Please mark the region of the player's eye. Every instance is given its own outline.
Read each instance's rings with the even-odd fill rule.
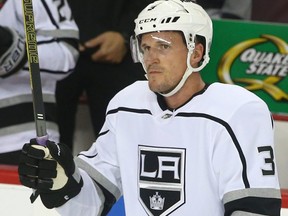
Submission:
[[[144,53],[150,52],[149,51],[151,47],[146,45],[142,45],[144,46],[141,46],[141,52]]]
[[[171,46],[168,44],[163,44],[165,43],[162,44],[159,46],[160,50],[166,50],[170,48]]]

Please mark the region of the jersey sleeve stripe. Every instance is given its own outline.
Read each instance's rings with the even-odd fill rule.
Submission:
[[[34,122],[34,117],[32,108],[33,106],[32,102],[28,102],[26,103],[22,103],[5,107],[0,108],[0,120],[1,118],[0,125],[0,129],[11,127],[15,125],[28,123],[30,122]],[[54,103],[48,103],[44,102],[45,109],[45,113],[47,120],[48,121],[52,122],[57,123],[56,119],[54,118],[56,111],[56,107]],[[6,117],[9,116],[9,118]]]
[[[85,170],[90,177],[99,185],[100,185],[106,189],[110,193],[118,200],[121,196],[121,192],[117,186],[115,185],[110,181],[103,175],[95,169],[89,164],[85,161],[79,157],[76,157],[75,159],[75,163],[76,163],[78,168]]]
[[[67,70],[67,71],[52,70],[41,68],[40,67],[40,71],[41,73],[45,73],[60,74],[65,74],[73,72],[73,69],[72,68]],[[28,71],[29,71],[29,68],[27,67],[23,67],[23,70]]]
[[[247,189],[234,191],[228,193],[224,195],[223,201],[225,209],[225,216],[231,215],[233,212],[233,215],[267,215],[280,216],[281,202],[281,197],[280,190],[275,189],[271,188],[256,188],[251,189]]]
[[[244,198],[248,196],[254,197],[269,198],[275,198],[280,199],[281,197],[281,195],[280,190],[272,188],[249,188],[249,189],[233,191],[228,193],[224,195],[223,202],[225,204],[232,201]]]
[[[58,38],[72,38],[79,39],[79,32],[75,30],[63,29],[59,29],[55,30],[39,30],[38,33],[37,31],[38,35],[49,37]]]

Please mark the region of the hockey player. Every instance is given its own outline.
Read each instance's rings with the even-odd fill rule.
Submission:
[[[18,0],[8,0],[6,1],[1,1],[0,8],[0,144],[0,163],[11,164],[17,164],[22,147],[23,140],[30,140],[31,136],[35,138],[35,129],[29,73],[25,46],[22,2]],[[54,94],[56,81],[63,78],[71,72],[75,66],[76,61],[78,57],[78,29],[72,17],[70,8],[65,0],[34,0],[33,5],[37,37],[39,60],[45,106],[48,133],[51,139],[59,140],[59,135],[56,122],[55,98]]]
[[[34,139],[24,146],[19,174],[23,185],[36,189],[36,193],[32,195],[32,202],[39,193],[44,205],[48,208],[56,207],[62,215],[106,215],[113,204],[120,196],[124,196],[126,216],[163,215],[191,216],[266,215],[280,216],[281,201],[273,143],[273,121],[266,104],[254,94],[238,86],[216,83],[208,85],[203,82],[200,71],[209,62],[209,51],[212,39],[212,23],[206,12],[199,5],[187,0],[160,0],[149,5],[141,12],[136,20],[135,37],[132,41],[133,52],[145,69],[148,81],[138,81],[118,93],[111,101],[107,109],[106,119],[99,137],[89,150],[81,153],[73,162],[72,155],[63,144],[47,141],[47,147],[39,146]]]

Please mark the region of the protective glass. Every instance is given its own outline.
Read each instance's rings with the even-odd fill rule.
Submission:
[[[160,33],[162,32],[152,33],[146,33],[145,36],[141,35],[137,37],[131,37],[130,43],[132,55],[134,62],[141,62],[143,65],[143,62],[151,57],[156,56],[163,56],[167,55],[171,53],[176,53],[182,50],[187,50],[185,40],[182,34],[183,33],[179,33],[182,37],[183,41],[182,41],[184,46],[179,46],[179,38],[177,44],[175,41],[175,32],[169,31],[171,32],[165,31],[164,35]],[[146,40],[144,42],[143,40],[144,36]]]

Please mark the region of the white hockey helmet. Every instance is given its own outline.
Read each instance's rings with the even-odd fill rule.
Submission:
[[[136,25],[134,30],[135,34],[131,39],[131,50],[133,58],[135,62],[141,62],[145,71],[146,71],[143,62],[143,57],[140,50],[138,37],[145,33],[164,31],[178,31],[182,32],[185,39],[188,51],[187,60],[187,69],[180,82],[172,91],[167,94],[161,94],[165,96],[170,96],[176,93],[183,85],[192,72],[200,71],[206,66],[209,61],[209,53],[212,40],[213,29],[211,20],[209,16],[202,7],[191,0],[158,0],[148,5],[139,15],[135,22]],[[202,64],[195,68],[192,67],[190,63],[191,53],[192,55],[195,45],[195,38],[197,35],[205,38],[205,52],[203,58]]]

